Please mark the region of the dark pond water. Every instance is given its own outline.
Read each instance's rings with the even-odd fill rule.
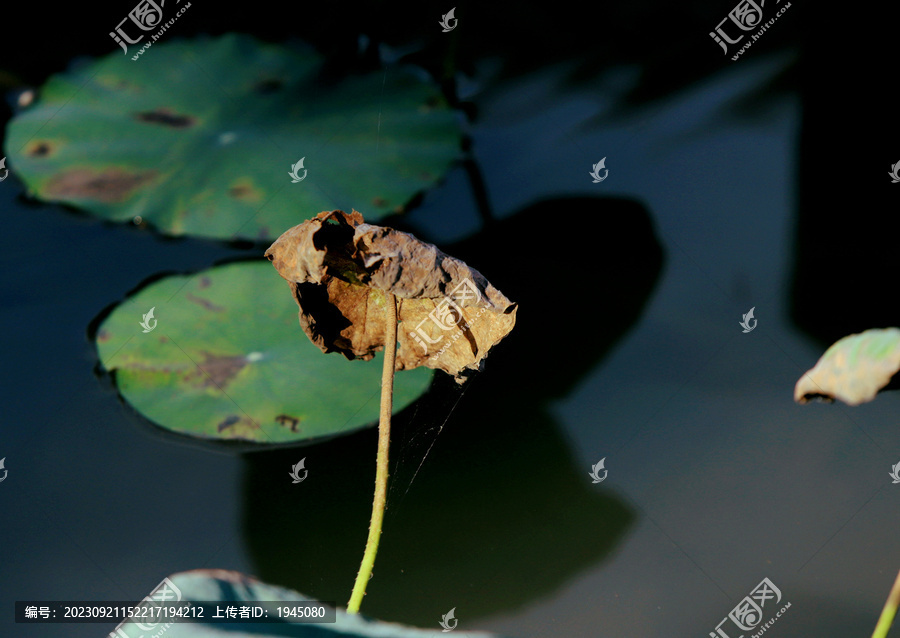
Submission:
[[[396,423],[390,498],[381,550],[363,611],[379,618],[436,628],[442,614],[455,607],[461,630],[487,630],[521,638],[708,635],[759,582],[768,577],[792,606],[768,632],[773,636],[869,636],[900,563],[900,490],[887,475],[900,458],[900,397],[888,392],[864,407],[794,404],[793,383],[816,362],[826,343],[801,330],[792,318],[794,258],[808,219],[798,218],[800,203],[828,205],[828,194],[805,195],[801,166],[822,166],[822,144],[799,150],[817,115],[787,78],[798,62],[795,50],[749,55],[647,105],[624,102],[624,90],[643,81],[634,66],[614,66],[588,83],[562,83],[567,67],[554,65],[491,83],[492,57],[476,70],[477,84],[459,89],[479,107],[471,138],[497,222],[483,230],[466,171],[457,167],[406,220],[410,228],[482,270],[519,306],[520,325],[463,393],[442,385]],[[164,438],[120,401],[108,380],[98,377],[87,327],[97,314],[155,272],[196,270],[249,251],[195,239],[165,240],[134,227],[104,224],[53,205],[25,202],[15,175],[0,185],[4,373],[1,451],[9,474],[1,484],[0,636],[97,638],[112,629],[104,625],[15,625],[11,601],[140,599],[166,575],[194,568],[234,569],[344,605],[365,541],[374,471],[374,429],[307,448],[238,455]],[[892,146],[865,160],[880,181],[862,184],[884,196]],[[818,311],[824,322],[852,315],[838,288]],[[298,491],[285,474],[302,455],[317,469]],[[604,156],[609,177],[593,185],[588,172]],[[752,306],[759,326],[745,335],[737,323]],[[594,485],[588,472],[604,457],[607,479]]]

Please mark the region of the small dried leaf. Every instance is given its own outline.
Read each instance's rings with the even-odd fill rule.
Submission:
[[[819,360],[815,367],[801,377],[795,387],[795,401],[805,403],[814,398],[839,399],[850,405],[856,405],[873,400],[878,391],[885,387],[900,368],[900,329],[896,328],[872,329],[842,338],[831,346]]]
[[[364,223],[360,212],[327,211],[285,232],[265,253],[289,285],[300,308],[300,325],[312,341],[324,352],[340,352],[350,359],[370,359],[385,346],[387,292],[396,296],[398,304],[398,337],[397,368],[401,370],[423,366],[443,370],[464,382],[466,370],[476,370],[491,348],[506,336],[514,327],[517,306],[489,283],[478,271],[407,233]]]

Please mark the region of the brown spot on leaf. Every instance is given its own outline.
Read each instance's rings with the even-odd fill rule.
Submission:
[[[160,108],[159,109],[137,113],[134,117],[139,121],[154,124],[158,124],[175,128],[185,128],[195,125],[196,119],[190,116],[177,114],[170,109]]]
[[[210,278],[206,276],[200,278],[199,283],[199,287],[200,289],[204,289],[210,286],[212,282]]]
[[[292,432],[297,432],[297,426],[301,419],[298,418],[289,416],[289,415],[282,414],[275,417],[275,421],[282,425],[288,425],[289,423]]]
[[[257,423],[247,416],[239,417],[235,415],[230,415],[217,425],[217,430],[221,438],[225,439],[254,441],[258,438],[256,436],[260,429]]]
[[[110,337],[109,333],[105,330],[101,330],[98,334],[96,339],[100,342],[104,342],[108,341]]]
[[[225,307],[219,306],[208,300],[194,295],[191,293],[187,293],[186,298],[190,301],[199,304],[207,310],[215,312],[221,312],[225,310]]]
[[[283,88],[283,83],[280,79],[270,78],[259,82],[255,85],[254,90],[261,94],[270,94],[278,91]]]
[[[191,371],[186,377],[186,381],[200,380],[200,387],[215,387],[224,390],[246,364],[246,359],[242,356],[220,356],[204,351],[203,354],[205,358],[203,362],[198,363],[198,370]]]
[[[372,205],[376,207],[383,207],[387,205],[387,200],[381,197],[375,196],[372,201]]]
[[[39,140],[30,142],[26,147],[25,154],[31,157],[40,158],[48,157],[55,150],[55,146],[51,142]]]
[[[130,172],[119,168],[109,168],[99,171],[92,168],[73,168],[54,175],[45,185],[45,194],[51,198],[60,199],[93,199],[100,202],[113,203],[125,201],[140,187],[154,180],[157,171]]]
[[[235,415],[231,415],[222,421],[217,425],[217,431],[221,433],[225,429],[232,426],[240,421],[240,417]]]
[[[228,195],[233,198],[246,202],[257,202],[261,201],[262,195],[259,189],[255,188],[251,182],[245,180],[234,184],[228,191]]]

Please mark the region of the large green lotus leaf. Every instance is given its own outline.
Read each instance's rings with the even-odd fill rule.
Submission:
[[[298,324],[297,308],[283,280],[266,260],[225,264],[191,275],[170,276],[148,285],[113,310],[97,329],[96,341],[100,362],[106,370],[113,371],[121,395],[144,416],[166,429],[200,438],[252,441],[258,443],[288,443],[345,433],[377,421],[382,367],[381,353],[371,361],[350,361],[341,356],[323,354],[305,335]],[[432,373],[424,368],[396,373],[393,409],[397,412],[420,396],[430,384]]]
[[[887,386],[900,368],[900,329],[896,328],[866,330],[861,333],[847,336],[834,343],[817,362],[816,366],[801,377],[795,387],[795,400],[804,404],[813,398],[838,399],[850,405],[856,405],[873,400],[878,391]]]
[[[119,626],[111,635],[120,638],[138,638],[143,635],[163,635],[167,638],[256,638],[281,637],[306,638],[435,638],[444,635],[437,620],[435,629],[419,629],[376,620],[357,614],[348,614],[341,609],[335,609],[336,621],[332,623],[303,623],[292,621],[261,623],[214,622],[208,617],[202,621],[159,623],[149,627],[152,631],[143,630],[135,621],[128,621]],[[281,605],[261,605],[275,615],[279,606],[288,606],[293,602],[315,601],[295,591],[264,583],[241,573],[222,570],[193,570],[175,574],[166,579],[147,597],[153,600],[167,600],[156,606],[169,606],[189,602],[203,602],[211,607],[221,602],[223,609],[228,606],[252,606],[258,602],[285,603]],[[459,635],[473,638],[499,638],[498,634],[466,631]],[[147,627],[147,621],[139,620]]]
[[[7,155],[31,194],[45,200],[63,202],[110,220],[131,222],[137,215],[166,234],[254,240],[273,239],[297,222],[297,211],[365,208],[370,222],[403,208],[417,192],[434,185],[459,155],[460,131],[455,112],[447,106],[438,89],[399,67],[333,82],[321,79],[323,59],[312,51],[261,43],[248,36],[231,34],[219,38],[157,43],[136,60],[116,52],[73,71],[50,78],[33,105],[11,121],[7,133]],[[288,173],[302,157],[306,177],[295,184]]]

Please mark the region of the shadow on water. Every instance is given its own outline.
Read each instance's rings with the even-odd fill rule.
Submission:
[[[488,358],[485,369],[460,390],[449,378],[438,378],[427,396],[396,419],[392,427],[391,483],[384,530],[374,575],[362,611],[378,618],[428,626],[454,606],[463,622],[519,607],[552,592],[611,553],[635,518],[623,501],[588,478],[589,468],[578,464],[548,408],[548,401],[570,392],[637,320],[659,277],[664,259],[647,211],[636,201],[578,197],[542,201],[488,227],[474,237],[443,249],[477,268],[520,307],[516,329]],[[348,598],[368,532],[377,433],[373,429],[300,450],[245,454],[244,501],[245,539],[260,578],[343,606]],[[300,486],[287,479],[290,467],[304,456],[310,475]]]

